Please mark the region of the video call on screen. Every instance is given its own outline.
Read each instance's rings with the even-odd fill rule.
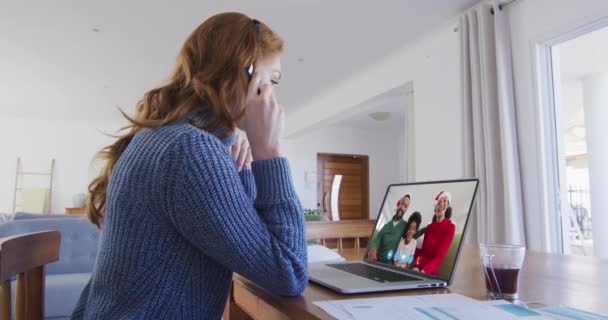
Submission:
[[[368,247],[366,259],[370,261],[376,261],[397,267],[421,272],[447,280],[451,275],[460,243],[463,237],[463,231],[475,192],[477,181],[458,181],[456,182],[390,186],[380,212],[376,226]]]

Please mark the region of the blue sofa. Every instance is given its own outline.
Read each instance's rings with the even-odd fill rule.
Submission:
[[[47,230],[58,230],[61,234],[60,260],[46,266],[45,315],[47,319],[64,319],[69,317],[75,306],[85,285],[89,281],[97,255],[99,236],[99,230],[84,217],[80,216],[54,215],[37,215],[33,217],[27,216],[16,216],[14,221],[8,222],[0,225],[0,238],[26,233]],[[12,289],[16,287],[13,282]],[[13,292],[12,298],[16,297]]]

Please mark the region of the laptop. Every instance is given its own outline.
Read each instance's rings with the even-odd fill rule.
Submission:
[[[439,288],[449,286],[453,279],[454,270],[462,249],[462,244],[479,183],[478,179],[457,180],[402,184],[393,184],[388,186],[377,220],[362,261],[348,261],[316,263],[309,264],[309,280],[344,294],[427,288]]]

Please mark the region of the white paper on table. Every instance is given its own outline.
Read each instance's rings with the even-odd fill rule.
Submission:
[[[355,319],[350,316],[350,315],[330,301],[320,301],[316,302],[312,302],[320,308],[325,312],[335,318],[341,320],[350,320]]]
[[[522,317],[495,307],[495,305],[486,303],[457,294],[439,294],[435,295],[424,295],[365,299],[320,301],[313,303],[332,316],[340,320],[365,320],[369,319],[396,320],[484,320],[488,319],[497,320],[521,320]],[[526,317],[526,319],[541,320],[551,319],[543,316]]]
[[[310,263],[323,262],[327,262],[344,261],[345,259],[335,251],[321,245],[308,245],[307,248],[308,258],[308,262]]]

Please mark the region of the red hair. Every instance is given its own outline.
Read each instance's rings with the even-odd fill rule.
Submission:
[[[130,117],[121,111],[131,124],[124,128],[128,133],[118,137],[117,141],[101,150],[98,155],[107,161],[99,176],[90,183],[87,204],[87,213],[90,220],[100,228],[105,212],[106,195],[112,170],[116,162],[136,133],[142,128],[157,128],[188,116],[203,113],[208,115],[204,123],[192,123],[201,129],[212,132],[224,127],[224,134],[228,135],[234,131],[236,123],[244,116],[244,105],[248,84],[246,68],[255,61],[279,54],[283,51],[283,40],[264,23],[256,23],[246,15],[239,13],[221,13],[207,19],[190,34],[179,53],[173,73],[167,83],[144,94],[143,98],[137,105],[134,117]]]

